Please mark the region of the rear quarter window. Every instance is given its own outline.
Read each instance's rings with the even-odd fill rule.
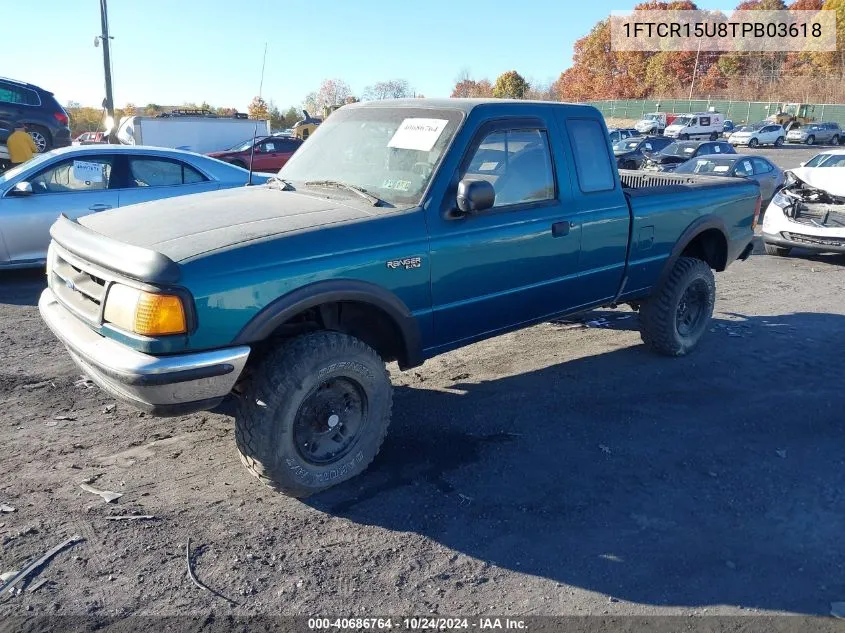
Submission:
[[[616,187],[607,145],[607,138],[600,123],[593,119],[567,119],[566,126],[568,133],[576,167],[576,172],[580,190],[585,193],[612,190]]]

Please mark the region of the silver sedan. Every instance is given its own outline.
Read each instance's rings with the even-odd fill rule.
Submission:
[[[49,228],[62,212],[72,219],[88,214],[153,200],[247,185],[249,174],[245,169],[205,156],[178,150],[148,147],[111,145],[91,145],[66,147],[37,155],[31,160],[0,175],[0,269],[35,267],[43,265],[50,239]],[[272,174],[253,173],[252,184],[264,184]]]

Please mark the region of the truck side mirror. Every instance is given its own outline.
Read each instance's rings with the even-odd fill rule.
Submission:
[[[495,189],[491,183],[482,179],[477,179],[465,178],[458,183],[457,198],[457,206],[464,214],[473,215],[485,210],[492,208],[495,202]]]
[[[15,185],[13,189],[9,191],[9,195],[19,197],[23,197],[30,196],[34,193],[31,185],[32,184],[26,181],[21,181]]]

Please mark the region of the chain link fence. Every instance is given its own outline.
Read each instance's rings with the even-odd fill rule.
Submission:
[[[780,104],[775,102],[752,102],[748,101],[667,99],[665,100],[611,100],[586,102],[601,111],[605,118],[640,119],[647,113],[655,112],[680,113],[706,112],[712,107],[736,124],[758,122],[778,111]],[[811,113],[817,121],[834,121],[845,127],[845,104],[807,104],[815,108]]]

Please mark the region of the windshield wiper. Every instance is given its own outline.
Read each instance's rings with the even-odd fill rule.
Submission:
[[[373,206],[377,206],[384,201],[363,188],[343,182],[331,180],[321,180],[319,181],[311,181],[305,182],[305,186],[312,186],[333,187],[350,191],[363,198],[369,201]]]
[[[291,182],[277,177],[278,176],[272,176],[268,179],[266,184],[279,183],[280,187],[280,190],[284,191],[291,190],[295,190]]]

